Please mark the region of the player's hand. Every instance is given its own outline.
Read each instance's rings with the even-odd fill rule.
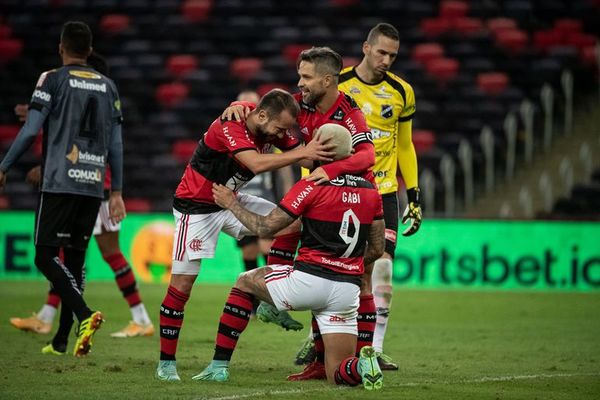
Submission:
[[[416,187],[407,190],[408,204],[404,212],[402,220],[402,224],[406,224],[406,222],[410,222],[409,226],[402,233],[403,236],[410,236],[416,233],[419,229],[421,225],[422,219],[422,213],[420,205],[420,189]]]
[[[332,162],[336,154],[334,150],[337,145],[330,143],[330,139],[322,142],[320,138],[315,138],[303,147],[304,154],[304,158],[313,161]]]
[[[24,122],[26,119],[28,112],[28,105],[26,104],[17,104],[14,108],[14,112],[17,117],[18,117],[19,121]]]
[[[36,166],[29,170],[26,176],[25,181],[30,184],[36,187],[39,186],[41,179],[41,166]]]
[[[330,181],[330,178],[322,167],[319,167],[314,170],[306,177],[304,178],[305,180],[315,182],[316,186],[327,182]]]
[[[212,190],[215,203],[219,206],[225,209],[229,209],[233,205],[236,200],[236,196],[234,192],[225,186],[214,183],[213,182],[213,186]]]
[[[126,212],[124,202],[122,198],[121,192],[117,191],[111,192],[109,203],[109,208],[110,220],[115,224],[121,222],[126,216]]]
[[[230,121],[234,120],[238,121],[245,121],[251,111],[249,107],[244,106],[240,105],[234,105],[226,108],[222,114],[220,118]]]
[[[0,193],[4,187],[6,183],[6,174],[5,172],[0,170]]]

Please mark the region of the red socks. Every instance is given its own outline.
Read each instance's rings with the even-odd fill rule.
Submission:
[[[364,295],[360,297],[360,301],[358,311],[357,326],[358,324],[358,333],[356,355],[358,357],[363,346],[371,346],[373,342],[373,338],[376,324],[376,310],[373,295]]]
[[[213,360],[224,360],[229,361],[236,346],[238,340],[241,334],[247,327],[252,309],[253,296],[234,287],[231,291],[228,297],[222,314],[220,319],[216,341],[215,352]]]
[[[128,262],[124,257],[122,253],[119,252],[105,257],[105,261],[109,264],[115,275],[115,279],[119,288],[121,291],[123,296],[129,305],[130,308],[142,302],[136,285],[136,280],[132,270]]]
[[[175,357],[179,334],[184,318],[184,308],[189,296],[179,291],[173,287],[169,286],[166,295],[160,308],[160,360],[175,360]]]
[[[61,300],[59,295],[52,289],[48,292],[46,304],[58,309]]]
[[[354,357],[349,357],[342,361],[340,365],[336,371],[334,376],[336,384],[340,385],[345,384],[350,386],[354,386],[358,385],[362,382],[362,378],[358,371],[358,358]]]

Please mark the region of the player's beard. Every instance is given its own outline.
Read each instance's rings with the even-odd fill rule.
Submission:
[[[266,127],[266,123],[262,125],[257,124],[256,129],[255,135],[259,141],[263,142],[264,143],[273,141],[276,137],[275,135],[269,135],[266,130],[265,127]]]
[[[324,96],[326,92],[327,91],[323,90],[321,92],[317,92],[312,90],[308,92],[308,96],[305,101],[308,105],[314,106],[319,103],[319,102]]]

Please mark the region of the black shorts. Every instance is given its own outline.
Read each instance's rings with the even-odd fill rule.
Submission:
[[[383,205],[385,228],[385,252],[389,254],[394,259],[396,244],[399,220],[398,200],[397,199],[396,193],[389,193],[381,196]]]
[[[35,245],[74,248],[80,250],[86,250],[91,237],[102,199],[89,196],[40,192],[39,201],[35,221]]]
[[[258,243],[258,237],[256,236],[246,236],[241,239],[237,241],[237,247],[240,248],[244,247],[251,244]]]

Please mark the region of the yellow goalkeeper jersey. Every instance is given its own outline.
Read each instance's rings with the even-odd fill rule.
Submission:
[[[399,155],[398,146],[400,125],[404,122],[408,122],[412,119],[416,109],[414,92],[411,86],[404,80],[389,71],[381,82],[370,84],[362,81],[355,72],[355,67],[348,67],[341,71],[338,88],[353,98],[359,106],[364,114],[371,131],[375,148],[376,161],[373,170],[380,194],[384,194],[396,192],[398,188],[396,176]],[[411,133],[409,128],[407,140],[411,140]],[[416,164],[413,172],[416,176]]]

